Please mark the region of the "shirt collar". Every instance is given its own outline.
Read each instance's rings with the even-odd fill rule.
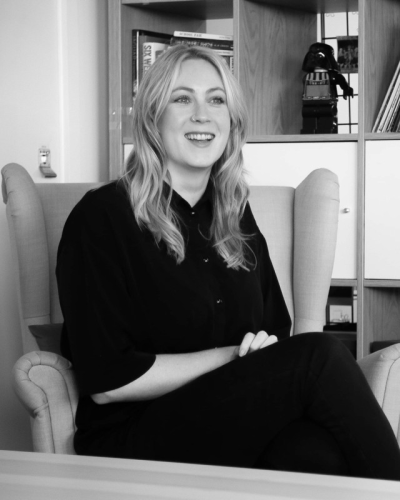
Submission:
[[[192,208],[189,203],[174,190],[173,189],[171,203],[178,208],[182,207],[187,210],[198,210],[207,205],[212,203],[214,188],[213,183],[211,179],[209,179],[207,186],[203,194],[196,204]],[[164,195],[168,196],[171,188],[168,183],[164,182]]]

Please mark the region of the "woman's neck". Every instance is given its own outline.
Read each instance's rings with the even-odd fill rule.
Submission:
[[[205,171],[200,171],[196,173],[198,175],[185,176],[185,177],[174,175],[174,173],[170,171],[171,176],[172,180],[172,188],[183,198],[192,206],[193,206],[199,201],[206,189],[210,175],[212,169]]]

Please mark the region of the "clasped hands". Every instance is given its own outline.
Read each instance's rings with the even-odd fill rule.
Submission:
[[[250,332],[245,335],[239,347],[238,345],[238,356],[242,357],[250,353],[258,350],[277,342],[278,338],[274,335],[268,335],[265,331],[261,331],[256,334]]]

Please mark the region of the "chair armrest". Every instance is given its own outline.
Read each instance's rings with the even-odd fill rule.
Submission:
[[[400,344],[395,344],[365,357],[358,361],[359,364],[373,392],[389,421],[400,445],[400,431],[399,427],[400,419]]]
[[[56,354],[44,351],[35,351],[23,355],[15,364],[13,370],[13,379],[14,389],[18,397],[31,416],[33,444],[34,451],[50,453],[75,454],[73,446],[73,438],[75,431],[75,417],[78,400],[78,394],[76,382],[71,363],[64,358]]]

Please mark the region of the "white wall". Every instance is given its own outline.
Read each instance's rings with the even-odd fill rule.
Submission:
[[[0,168],[10,162],[20,163],[27,169],[36,182],[46,182],[38,168],[38,148],[44,145],[50,148],[52,166],[58,176],[49,182],[68,182],[103,181],[108,179],[108,149],[107,0],[0,0],[0,65],[1,69],[0,90]],[[11,385],[11,370],[14,363],[22,353],[17,310],[16,294],[4,205],[0,203],[0,430],[0,449],[30,450],[31,446],[29,420],[25,411],[15,397]]]
[[[41,175],[37,167],[39,146],[45,145],[51,149],[53,165],[60,175],[60,96],[58,40],[58,2],[53,0],[39,0],[32,3],[27,0],[2,0],[0,4],[0,60],[2,77],[0,81],[1,131],[0,165],[10,162],[18,162],[28,168],[35,181],[41,181]]]
[[[58,0],[60,5],[59,14],[59,48],[61,64],[60,71],[60,82],[62,90],[62,121],[61,137],[63,181],[68,182],[108,181],[108,53],[107,0]]]

